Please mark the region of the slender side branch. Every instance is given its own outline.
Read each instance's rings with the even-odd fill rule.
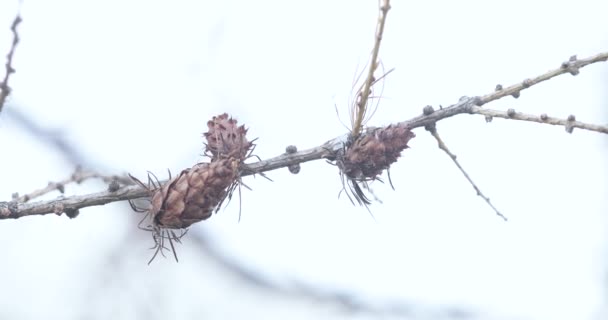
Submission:
[[[504,216],[504,215],[500,213],[494,205],[493,205],[488,197],[484,195],[480,189],[470,177],[464,168],[460,164],[457,159],[457,156],[451,152],[441,138],[438,133],[435,124],[426,126],[426,128],[436,140],[438,143],[438,147],[446,153],[452,160],[464,176],[475,190],[478,196],[479,196],[493,209],[495,213],[505,221],[509,220]]]
[[[65,185],[72,183],[80,184],[83,181],[94,178],[98,178],[107,183],[108,183],[108,190],[117,190],[121,185],[130,185],[134,184],[132,180],[126,176],[119,176],[115,175],[107,176],[91,171],[84,171],[81,167],[77,167],[73,174],[67,178],[57,182],[49,182],[47,186],[24,195],[20,196],[16,193],[13,196],[13,200],[22,203],[27,202],[33,199],[52,192],[56,190],[63,194],[65,190]]]
[[[546,113],[539,116],[518,112],[512,109],[508,109],[507,111],[488,109],[475,106],[470,111],[475,114],[485,115],[487,119],[491,119],[495,117],[514,120],[518,120],[553,125],[563,125],[568,133],[572,133],[573,128],[578,128],[590,131],[593,131],[601,133],[608,134],[608,125],[599,125],[576,121],[574,114],[565,119],[553,117],[549,117]]]
[[[484,96],[470,97],[464,97],[456,104],[435,111],[425,112],[421,115],[400,123],[412,129],[431,125],[441,120],[460,114],[477,114],[485,116],[494,116],[509,119],[538,122],[553,125],[557,124],[564,125],[562,120],[547,117],[545,121],[538,121],[538,117],[506,111],[507,117],[503,117],[505,112],[498,110],[479,108],[479,106],[525,89],[531,86],[559,75],[597,62],[606,61],[608,57],[608,52],[604,52],[586,59],[568,61],[566,67],[550,71],[531,80],[520,83]],[[57,212],[61,213],[60,209],[72,210],[114,202],[145,197],[149,195],[148,191],[140,187],[141,186],[124,186],[115,191],[109,191],[61,198],[54,200],[24,203],[19,203],[15,201],[5,202],[0,202],[0,219],[14,219],[31,215],[43,215]],[[242,176],[251,175],[294,165],[305,162],[329,158],[333,156],[337,150],[340,150],[348,139],[349,133],[328,141],[317,147],[292,153],[284,153],[276,157],[245,165]],[[608,134],[608,127],[567,120],[569,126]]]
[[[574,76],[578,75],[580,71],[579,69],[591,64],[599,62],[604,62],[608,60],[608,52],[604,52],[587,58],[581,59],[577,59],[576,55],[571,56],[568,61],[562,63],[559,68],[549,71],[533,78],[529,78],[524,80],[520,83],[504,88],[500,84],[496,86],[495,92],[481,96],[476,104],[477,106],[481,106],[487,103],[501,98],[510,95],[516,98],[520,96],[521,91],[535,85],[565,73],[569,73]]]
[[[374,45],[371,56],[371,63],[369,67],[367,76],[362,89],[360,89],[358,93],[359,95],[356,100],[357,113],[352,130],[352,134],[356,136],[360,133],[364,116],[366,111],[368,100],[371,93],[371,88],[376,81],[374,78],[374,73],[379,65],[378,60],[379,51],[387,15],[390,8],[390,0],[379,0],[381,1]]]
[[[20,39],[17,30],[17,26],[23,21],[19,13],[15,17],[13,21],[10,29],[13,35],[13,39],[8,53],[6,56],[5,70],[5,74],[3,79],[0,83],[0,113],[2,110],[6,99],[10,93],[11,89],[8,84],[9,79],[11,74],[15,72],[15,70],[12,65],[14,53],[17,45]]]

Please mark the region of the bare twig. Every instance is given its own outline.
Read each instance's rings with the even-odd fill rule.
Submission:
[[[390,9],[390,0],[380,0],[379,10],[379,14],[375,37],[374,45],[371,56],[371,61],[369,67],[367,76],[362,88],[358,90],[357,96],[355,100],[357,112],[352,130],[352,134],[355,136],[359,135],[362,128],[362,123],[366,110],[369,97],[371,93],[371,89],[376,80],[373,73],[377,70],[379,64],[378,59],[379,51],[384,29],[387,14]]]
[[[4,78],[0,84],[0,113],[2,110],[6,99],[10,93],[11,89],[8,84],[10,76],[15,70],[12,65],[14,53],[17,45],[20,39],[17,30],[17,26],[23,21],[19,13],[15,17],[11,25],[10,29],[13,35],[13,39],[8,54],[6,55],[5,72]]]
[[[108,191],[117,190],[122,185],[132,185],[134,184],[132,180],[126,176],[119,176],[115,175],[107,176],[91,171],[84,171],[81,167],[77,167],[73,174],[69,177],[61,181],[55,182],[49,182],[47,186],[24,195],[20,196],[17,194],[13,194],[13,200],[20,203],[24,203],[41,196],[56,190],[63,194],[65,190],[65,185],[72,183],[76,183],[79,184],[85,180],[94,178],[98,178],[108,184]]]
[[[494,212],[504,220],[507,221],[507,218],[497,210],[488,197],[484,195],[478,186],[477,186],[457,160],[457,156],[450,151],[437,132],[436,125],[433,124],[426,126],[426,130],[430,132],[433,137],[435,138],[438,143],[438,147],[446,153],[452,160],[464,176],[475,190],[478,196],[485,200],[485,201],[494,211]]]
[[[593,131],[601,133],[608,134],[608,125],[600,125],[587,123],[576,120],[574,115],[570,115],[567,119],[553,117],[549,117],[546,113],[539,116],[518,112],[512,109],[506,111],[489,109],[473,106],[470,111],[474,114],[486,115],[486,119],[491,119],[494,117],[540,123],[552,125],[560,125],[565,127],[565,129],[568,133],[572,133],[574,127],[590,131]]]
[[[552,70],[531,80],[520,83],[484,96],[470,97],[462,97],[458,103],[451,106],[434,111],[426,113],[400,123],[412,129],[433,124],[441,120],[460,114],[479,114],[485,117],[488,112],[498,117],[503,111],[479,108],[479,106],[526,89],[536,84],[561,74],[575,70],[591,64],[608,60],[608,52],[604,52],[586,59],[576,60],[570,60],[564,64],[568,66]],[[28,203],[8,202],[0,202],[0,219],[13,219],[31,215],[42,215],[56,212],[60,208],[70,208],[77,209],[91,206],[102,205],[113,202],[144,197],[148,195],[148,191],[138,186],[124,186],[113,192],[106,191],[97,193],[69,197],[53,200]],[[290,154],[282,154],[272,158],[247,165],[241,176],[245,176],[277,169],[300,163],[332,157],[336,151],[342,148],[350,135],[346,134],[326,142],[320,146]],[[583,129],[606,133],[608,132],[606,126],[591,125],[576,121],[570,121],[571,126]],[[539,122],[522,116],[516,118],[506,117],[508,119]],[[552,120],[540,123],[555,124]]]
[[[571,56],[568,61],[563,62],[560,67],[535,77],[526,79],[520,83],[512,85],[504,89],[500,84],[496,86],[495,92],[480,97],[475,105],[479,106],[506,96],[511,95],[517,99],[520,95],[521,91],[535,85],[565,73],[569,73],[574,76],[579,74],[581,68],[594,63],[608,61],[608,52],[604,52],[584,59],[577,59],[576,55]]]

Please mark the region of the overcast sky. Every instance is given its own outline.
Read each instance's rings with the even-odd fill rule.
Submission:
[[[293,175],[284,169],[267,173],[275,182],[249,176],[243,180],[251,189],[242,192],[242,220],[238,223],[238,200],[214,217],[191,228],[191,232],[208,232],[226,255],[278,281],[300,281],[324,288],[343,290],[376,302],[399,300],[431,305],[455,305],[489,314],[524,319],[601,319],[602,302],[606,301],[608,182],[606,135],[575,130],[570,136],[563,128],[496,119],[488,125],[481,116],[461,115],[438,123],[439,133],[483,191],[509,219],[505,224],[479,197],[430,135],[420,128],[401,159],[390,169],[396,190],[376,182],[371,186],[383,203],[375,202],[370,208],[374,216],[339,195],[341,185],[337,168],[320,161],[302,164],[301,174]],[[250,128],[250,138],[258,137],[256,154],[264,159],[283,153],[287,144],[307,149],[347,132],[336,115],[335,106],[346,124],[353,77],[363,69],[372,46],[377,13],[377,1],[126,1],[24,0],[15,65],[17,72],[11,79],[14,94],[0,116],[0,144],[2,151],[0,200],[8,201],[13,192],[27,192],[69,176],[75,165],[46,142],[32,136],[16,123],[10,109],[17,109],[38,123],[62,136],[80,150],[86,166],[109,173],[130,173],[143,178],[149,169],[164,178],[167,167],[174,173],[203,159],[201,135],[210,117],[226,111]],[[396,68],[385,80],[384,98],[369,125],[383,125],[417,116],[425,105],[448,106],[463,97],[490,93],[497,83],[509,85],[555,68],[574,54],[584,57],[608,50],[608,31],[603,28],[608,5],[602,0],[562,1],[469,1],[393,1],[380,54],[385,68]],[[0,318],[72,317],[68,299],[82,299],[81,292],[103,265],[102,256],[116,248],[135,223],[122,203],[84,209],[77,219],[49,216],[0,221],[0,240],[4,244],[0,260]],[[573,113],[579,121],[608,124],[607,67],[605,63],[585,67],[577,77],[565,75],[524,91],[519,99],[509,97],[490,104],[489,108],[565,117]],[[171,259],[161,259],[146,267],[149,241],[124,253],[143,257],[134,270],[143,278],[165,275],[177,266]],[[9,27],[19,2],[5,0],[0,3],[0,52],[7,52],[10,39]],[[179,265],[204,279],[193,267],[198,261],[186,235]],[[101,191],[104,185],[90,183],[66,189],[70,195]],[[127,303],[107,294],[108,304]],[[169,303],[164,308],[179,311],[180,303]],[[269,315],[274,307],[270,300],[266,306]],[[229,303],[214,308],[231,308]]]

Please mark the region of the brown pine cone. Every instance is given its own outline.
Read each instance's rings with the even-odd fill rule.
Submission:
[[[238,173],[238,162],[232,159],[222,159],[208,163],[200,163],[189,169],[185,169],[176,177],[167,182],[153,194],[149,212],[153,217],[154,225],[162,228],[175,229],[187,228],[194,223],[207,219],[212,215],[213,211],[225,198],[230,188],[236,181]]]
[[[237,126],[237,119],[229,118],[228,114],[225,113],[218,116],[215,116],[207,123],[209,130],[203,134],[207,141],[206,146],[206,152],[211,154],[212,161],[224,158],[235,158],[241,160],[241,161],[245,159],[253,145],[253,143],[247,140],[246,136],[247,130],[244,125]]]
[[[341,165],[342,172],[348,177],[360,181],[373,180],[399,158],[403,150],[409,147],[407,143],[416,135],[403,125],[397,124],[382,128],[374,128],[370,129],[353,142],[351,146],[346,150]]]

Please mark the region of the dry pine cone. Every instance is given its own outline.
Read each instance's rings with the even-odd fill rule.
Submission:
[[[238,173],[238,162],[228,159],[223,159],[209,163],[200,163],[189,169],[184,170],[176,177],[165,184],[152,195],[151,206],[149,212],[153,217],[154,224],[162,228],[177,229],[186,228],[195,223],[207,219],[212,215],[213,211],[222,201],[226,196],[229,188],[236,180]]]
[[[211,154],[212,161],[223,158],[235,158],[243,161],[254,144],[246,139],[247,130],[244,125],[237,126],[237,120],[230,118],[225,112],[223,115],[215,116],[207,123],[209,130],[203,134],[207,141],[206,146],[206,152]]]
[[[345,153],[341,165],[342,172],[349,178],[361,181],[372,180],[379,175],[400,157],[402,151],[408,147],[407,143],[416,135],[405,126],[397,124],[382,128],[372,128],[355,140]]]

